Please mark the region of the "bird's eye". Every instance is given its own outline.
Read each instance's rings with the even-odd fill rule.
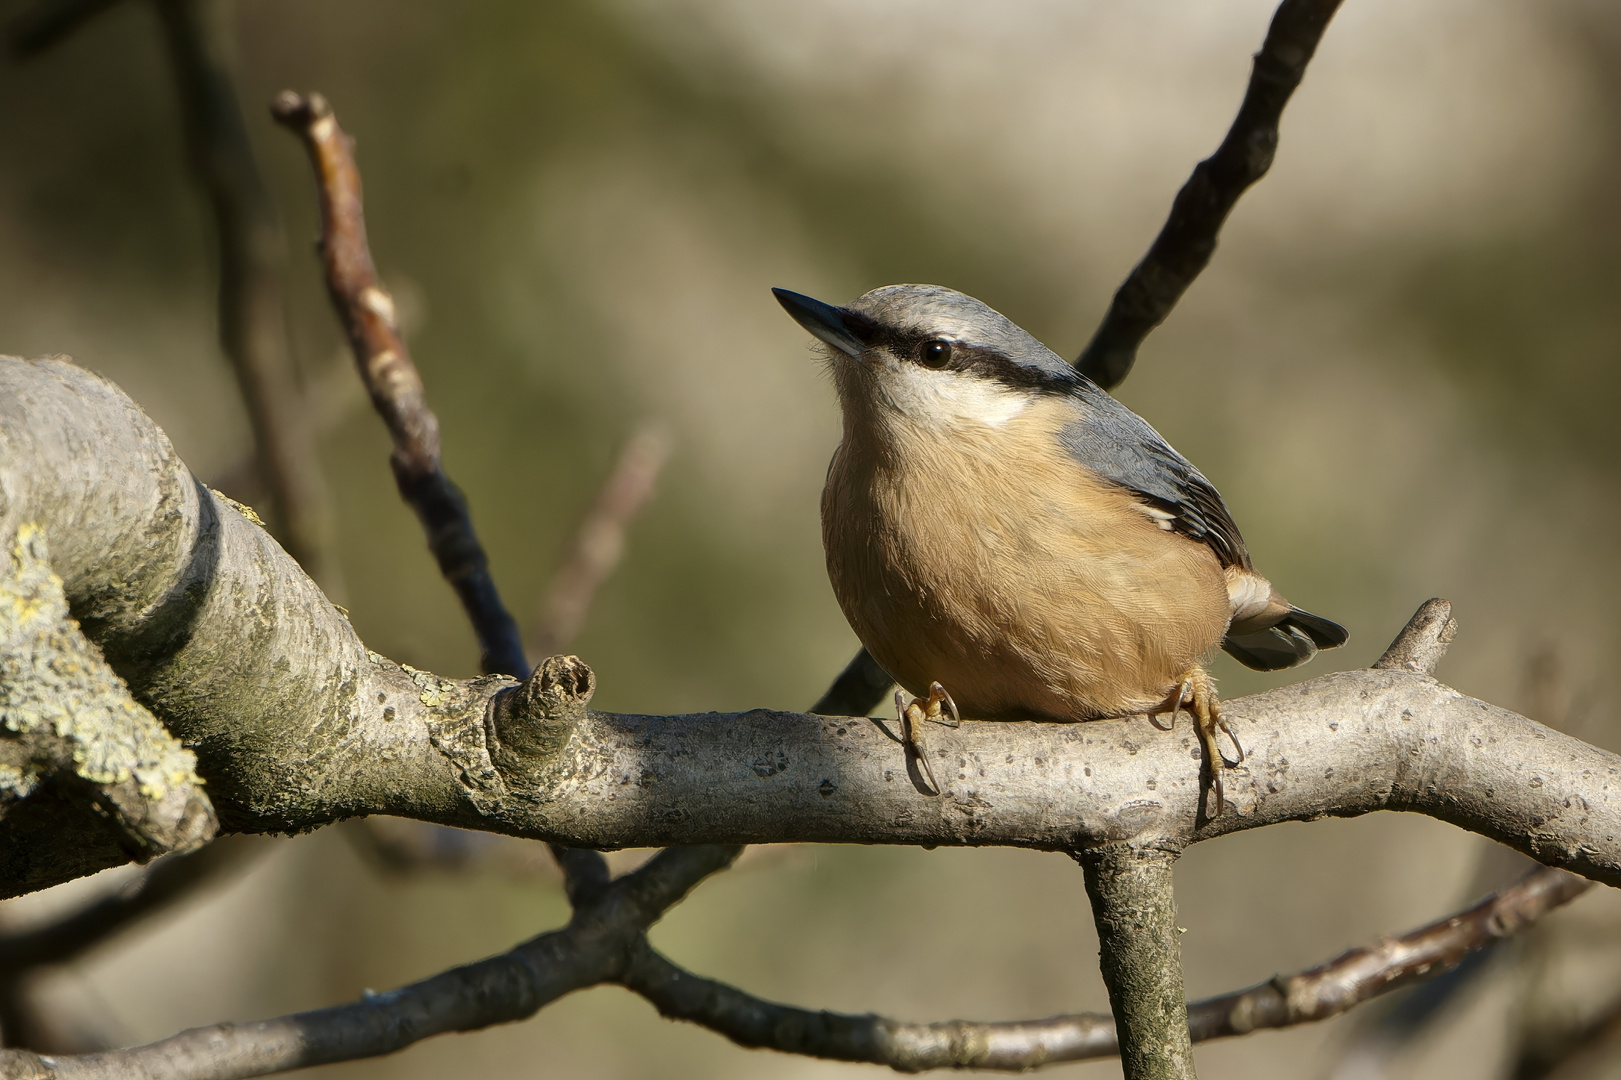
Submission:
[[[937,339],[925,342],[920,351],[920,362],[928,367],[937,369],[945,367],[951,356],[951,344],[944,340]]]

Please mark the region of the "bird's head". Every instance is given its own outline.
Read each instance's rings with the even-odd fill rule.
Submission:
[[[1044,395],[1072,393],[1082,379],[1069,364],[1003,315],[974,298],[938,285],[892,285],[870,291],[846,307],[837,307],[781,288],[772,290],[780,303],[799,324],[826,344],[847,424],[887,424],[898,421],[917,427],[1003,426]]]

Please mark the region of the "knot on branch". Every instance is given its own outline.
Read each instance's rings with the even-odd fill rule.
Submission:
[[[523,683],[502,693],[491,702],[492,757],[500,773],[526,787],[538,787],[539,775],[557,760],[578,723],[586,718],[588,704],[596,689],[596,676],[590,667],[576,655],[551,656],[541,663]]]
[[[1373,667],[1378,670],[1395,670],[1432,676],[1458,631],[1458,623],[1452,616],[1452,604],[1445,599],[1433,598],[1424,603]]]

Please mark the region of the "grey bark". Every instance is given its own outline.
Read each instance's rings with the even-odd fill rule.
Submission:
[[[1166,846],[1113,843],[1075,853],[1081,864],[1099,938],[1101,974],[1107,987],[1125,1080],[1191,1080],[1195,1077],[1172,881],[1173,865],[1180,851]]]
[[[1424,813],[1505,842],[1541,861],[1611,884],[1621,881],[1621,759],[1400,667],[1340,673],[1225,704],[1251,759],[1228,777],[1230,812],[1213,821],[1202,816],[1198,746],[1190,727],[1160,733],[1142,717],[1077,724],[968,723],[930,737],[942,797],[926,798],[908,781],[902,749],[880,721],[766,711],[669,717],[601,713],[586,708],[593,683],[579,661],[548,661],[525,686],[500,676],[458,682],[402,667],[366,650],[344,618],[261,528],[194,480],[155,425],[115,387],[63,361],[0,360],[0,535],[11,539],[25,522],[41,526],[73,612],[139,701],[193,751],[224,829],[253,832],[311,828],[352,815],[384,813],[595,848],[787,841],[1016,846],[1067,851],[1131,841],[1184,844],[1283,821],[1396,809]],[[1412,641],[1436,640],[1444,629],[1420,620]]]

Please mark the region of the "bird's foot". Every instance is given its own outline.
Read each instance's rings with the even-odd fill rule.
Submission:
[[[1172,725],[1178,711],[1187,704],[1195,715],[1205,763],[1208,770],[1215,805],[1213,817],[1220,817],[1225,811],[1223,770],[1240,765],[1245,760],[1245,753],[1231,725],[1222,717],[1214,679],[1199,665],[1187,672],[1162,708],[1169,712]],[[1220,752],[1217,742],[1217,732],[1223,732],[1229,737],[1237,753],[1237,759],[1229,760]],[[1150,721],[1158,726],[1159,711],[1150,715]]]
[[[944,790],[936,779],[921,740],[921,724],[928,720],[954,728],[960,726],[961,721],[956,704],[939,681],[931,682],[927,697],[907,699],[903,691],[897,689],[895,699],[903,746],[908,753],[915,755],[934,794],[938,795]]]

